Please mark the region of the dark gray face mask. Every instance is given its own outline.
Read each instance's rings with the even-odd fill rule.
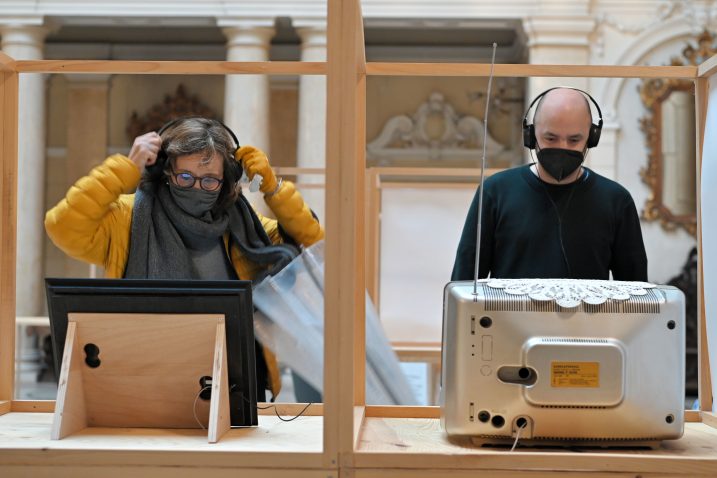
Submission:
[[[545,148],[537,151],[537,157],[540,164],[545,171],[556,180],[559,182],[574,173],[584,160],[584,156],[583,152],[573,150],[557,148]]]
[[[206,191],[202,189],[192,188],[182,188],[170,182],[169,187],[171,196],[174,201],[183,211],[192,216],[198,218],[202,216],[207,212],[210,211],[215,204],[220,194],[221,188],[215,191]]]

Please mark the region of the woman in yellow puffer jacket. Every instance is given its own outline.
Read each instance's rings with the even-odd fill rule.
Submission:
[[[128,157],[119,154],[111,156],[72,186],[64,199],[46,213],[45,224],[48,235],[57,246],[71,257],[104,267],[106,276],[112,278],[198,279],[223,280],[257,280],[288,263],[299,252],[294,245],[308,246],[323,239],[324,231],[292,183],[277,180],[265,154],[252,146],[239,147],[232,132],[220,122],[198,117],[190,117],[169,122],[159,133],[151,132],[136,138]],[[258,173],[263,177],[260,189],[277,220],[266,218],[253,211],[237,185],[243,168],[250,180]],[[267,348],[257,355],[258,398],[262,400],[267,387],[275,398],[281,385],[275,357]]]

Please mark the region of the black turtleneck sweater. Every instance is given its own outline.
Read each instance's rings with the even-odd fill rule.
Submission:
[[[628,191],[618,184],[586,168],[578,181],[568,185],[553,185],[543,182],[530,170],[530,166],[522,166],[498,173],[485,180],[480,265],[480,277],[509,278],[555,278],[608,279],[610,270],[615,280],[647,280],[647,260],[636,207]],[[472,280],[474,276],[479,193],[477,192],[471,204],[459,244],[451,280]]]

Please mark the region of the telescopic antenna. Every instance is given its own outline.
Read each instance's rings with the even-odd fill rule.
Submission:
[[[496,51],[498,43],[494,42],[493,47],[491,65],[486,98],[486,102],[484,120],[484,126],[483,147],[480,178],[478,216],[476,247],[475,272],[474,277],[473,296],[477,295],[477,288],[479,273],[481,242],[482,219],[483,207],[484,183],[484,178],[486,158],[486,152],[488,129],[488,116],[491,97],[491,92]]]

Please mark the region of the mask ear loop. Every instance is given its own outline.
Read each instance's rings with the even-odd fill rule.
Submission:
[[[529,152],[530,155],[532,160],[532,163],[535,168],[536,173],[540,181],[543,181],[540,172],[538,164],[536,157],[534,157],[533,153],[533,149],[530,149]],[[536,144],[536,150],[538,147],[537,142]]]
[[[589,152],[590,148],[588,148],[587,143],[587,141],[585,147],[582,153],[583,158],[577,170],[577,174],[573,183],[577,183],[580,178],[583,178],[585,161],[587,160],[587,156]]]

